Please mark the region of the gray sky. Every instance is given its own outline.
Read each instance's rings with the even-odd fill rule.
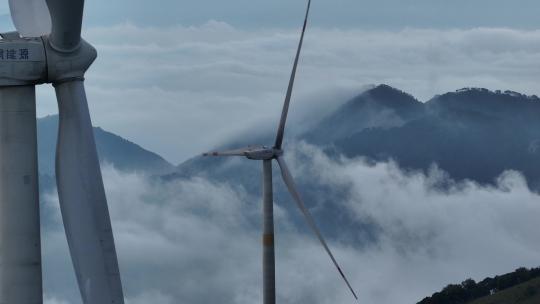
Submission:
[[[500,0],[352,0],[315,0],[313,4],[313,22],[322,27],[328,27],[378,29],[398,29],[406,27],[437,28],[505,27],[528,29],[537,28],[540,23],[537,15],[540,10],[540,2],[533,0],[520,0],[514,1]],[[254,0],[230,0],[226,1],[208,0],[165,0],[155,1],[133,0],[95,0],[86,2],[86,26],[112,25],[127,21],[142,26],[201,25],[212,19],[226,22],[236,27],[245,28],[291,27],[299,24],[297,12],[304,8],[305,0],[276,0],[272,1]],[[7,0],[0,7],[0,13],[8,14]]]
[[[538,27],[540,21],[537,17],[540,10],[540,2],[533,0],[519,0],[515,1],[501,0],[333,0],[315,0],[313,4],[313,21],[321,26],[328,27],[394,28],[411,27],[463,28],[482,26],[533,28]],[[113,1],[97,0],[87,2],[87,19],[91,25],[110,24],[128,20],[137,24],[158,26],[182,24],[187,25],[200,24],[212,19],[223,21],[239,27],[251,28],[270,27],[289,27],[298,25],[297,11],[303,9],[306,1],[294,0],[276,0],[272,1],[254,0],[230,0],[226,1],[206,0],[165,0],[155,1],[133,0],[117,0]]]
[[[529,0],[510,1],[506,0],[417,0],[321,0],[313,2],[313,21],[322,26],[329,27],[395,28],[410,27],[455,27],[498,26],[528,28],[536,28],[540,22],[537,17],[540,7],[539,1]],[[305,1],[278,0],[276,1],[248,0],[217,1],[213,0],[191,0],[187,1],[167,0],[159,1],[160,5],[151,5],[155,2],[135,1],[141,5],[125,5],[133,0],[116,1],[114,12],[119,12],[121,7],[128,6],[131,10],[119,15],[126,19],[133,20],[138,23],[159,25],[170,24],[199,24],[211,18],[227,22],[235,26],[246,27],[258,27],[293,26],[297,24],[295,10],[303,8]],[[96,3],[92,6],[101,10],[103,6]],[[154,18],[157,14],[161,18]]]

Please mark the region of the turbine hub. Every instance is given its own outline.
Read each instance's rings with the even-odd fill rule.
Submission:
[[[273,159],[283,154],[283,151],[281,149],[271,148],[265,146],[261,146],[259,147],[255,147],[251,150],[245,151],[245,155],[248,159],[257,160],[268,160]]]
[[[64,51],[55,47],[51,42],[51,36],[43,36],[44,44],[47,56],[47,77],[46,82],[55,84],[76,79],[84,79],[84,74],[97,57],[97,52],[95,48],[84,40],[82,38],[77,48],[68,51]]]

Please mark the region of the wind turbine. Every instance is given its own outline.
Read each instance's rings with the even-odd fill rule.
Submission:
[[[56,175],[61,211],[72,260],[83,302],[87,304],[123,304],[124,300],[110,219],[84,86],[84,75],[97,56],[96,50],[81,37],[84,0],[9,0],[11,15],[18,32],[2,33],[0,43],[0,303],[43,303],[36,138],[36,107],[35,84],[52,83],[55,88],[59,110],[59,128],[56,159]]]
[[[275,279],[274,223],[273,214],[272,160],[276,160],[280,167],[283,180],[293,198],[300,210],[303,214],[309,226],[314,232],[340,274],[355,298],[358,299],[356,294],[337,262],[310,214],[298,192],[292,177],[283,157],[283,140],[286,122],[293,89],[299,59],[303,42],[311,5],[311,0],[308,0],[307,8],[301,35],[284,103],[275,141],[273,147],[261,146],[250,146],[238,149],[226,151],[205,153],[203,156],[217,157],[242,156],[252,160],[258,160],[263,162],[263,304],[273,304],[276,302]]]

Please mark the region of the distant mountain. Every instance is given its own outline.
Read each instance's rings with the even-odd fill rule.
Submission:
[[[504,170],[518,170],[527,177],[530,187],[540,190],[540,98],[509,91],[503,92],[477,88],[468,88],[437,96],[425,103],[420,102],[409,94],[386,85],[380,85],[362,93],[326,116],[309,131],[298,136],[295,140],[303,140],[325,149],[331,155],[362,156],[375,161],[394,160],[405,169],[428,170],[434,163],[457,180],[468,179],[490,185]],[[189,176],[193,174],[204,174],[212,169],[212,176],[226,179],[234,168],[220,169],[218,164],[224,164],[223,160],[210,160],[197,157],[180,165],[173,176]],[[240,174],[245,170],[234,166],[236,180],[244,181]],[[261,136],[261,140],[271,138],[274,133]],[[250,178],[246,177],[245,181],[250,182]],[[238,139],[231,142],[242,142]]]
[[[377,161],[391,159],[395,160],[404,168],[427,170],[432,164],[436,164],[456,180],[471,179],[481,183],[493,183],[502,172],[510,169],[519,171],[525,174],[531,187],[538,189],[540,185],[540,100],[537,96],[528,96],[512,92],[494,92],[484,89],[465,89],[437,96],[424,105],[424,114],[408,121],[402,125],[391,128],[369,128],[347,137],[335,141],[333,145],[337,152],[352,157],[362,155]]]
[[[111,164],[119,170],[135,172],[142,172],[150,174],[165,174],[173,171],[174,167],[160,156],[141,147],[140,146],[112,133],[106,131],[98,127],[94,127],[94,133],[100,161]],[[58,115],[41,118],[37,120],[38,136],[38,146],[39,170],[42,175],[54,176],[56,143],[58,130]]]
[[[331,157],[342,155],[350,157],[363,157],[374,161],[395,160],[402,168],[416,170],[428,170],[434,163],[456,180],[468,179],[491,185],[504,170],[518,170],[526,176],[531,188],[540,191],[540,98],[509,91],[502,92],[471,88],[436,96],[426,103],[420,102],[409,94],[386,85],[378,85],[350,100],[318,122],[308,131],[293,138],[289,134],[286,141],[305,141],[321,148]],[[175,168],[158,155],[107,131],[94,128],[100,159],[124,171],[140,171],[160,176],[165,181],[202,176],[212,181],[223,182],[242,187],[251,195],[258,198],[261,189],[260,163],[227,159],[212,159],[196,156]],[[315,216],[325,224],[323,228],[325,235],[333,236],[344,235],[358,237],[363,241],[377,239],[377,227],[370,223],[359,223],[332,201],[343,199],[344,192],[319,184],[313,177],[306,177],[298,182],[308,205],[328,199],[328,204],[320,204],[313,211]],[[47,186],[54,185],[54,155],[58,121],[55,115],[38,120],[40,173],[50,178],[42,178],[42,185]],[[224,147],[235,147],[250,143],[272,144],[274,129],[248,141],[244,135],[232,140]],[[296,212],[294,205],[281,182],[277,180],[275,198],[284,207]]]
[[[405,169],[427,171],[435,164],[450,175],[454,180],[473,180],[483,184],[494,184],[497,177],[506,170],[517,170],[525,175],[531,188],[540,191],[540,99],[535,96],[529,96],[509,91],[504,92],[470,88],[437,96],[425,103],[420,102],[409,94],[386,85],[380,85],[366,91],[347,102],[317,123],[308,131],[294,138],[288,137],[287,141],[305,141],[322,149],[331,157],[343,155],[350,157],[363,157],[372,161],[384,161],[392,159]],[[260,195],[260,164],[256,162],[209,158],[197,156],[177,166],[175,173],[164,176],[165,181],[200,176],[219,182],[226,182],[244,187],[249,194]],[[346,210],[340,210],[336,204],[318,204],[314,212],[316,217],[325,222],[324,233],[331,236],[348,234],[354,225],[359,225],[357,221],[349,219]],[[321,184],[306,176],[299,186],[309,205],[324,197],[331,197],[335,200],[340,200],[344,193]],[[282,184],[278,182],[276,186],[276,201],[284,202],[284,208],[295,208]],[[364,231],[363,240],[377,238],[377,228],[369,223],[363,223],[351,230]],[[270,129],[268,133],[249,141],[271,145],[274,132]],[[240,137],[223,146],[227,148],[248,144],[244,138]],[[347,231],[339,227],[350,227]]]
[[[522,172],[527,178],[532,188],[540,189],[540,98],[509,91],[503,92],[477,88],[469,88],[436,96],[424,104],[409,94],[386,85],[379,85],[364,92],[330,113],[306,132],[290,140],[302,140],[325,149],[330,156],[343,155],[350,157],[362,156],[375,161],[392,159],[405,169],[427,170],[435,163],[455,180],[470,179],[482,183],[492,183],[503,171],[512,169]],[[232,175],[248,189],[258,189],[258,182],[252,178],[251,173],[256,164],[242,162],[237,164],[224,166],[225,160],[193,158],[175,168],[160,156],[101,128],[94,128],[100,161],[112,164],[119,169],[127,171],[140,171],[164,176],[165,180],[202,175],[219,180],[227,180]],[[57,132],[58,116],[50,116],[38,120],[40,172],[52,176],[54,172],[54,157]],[[270,144],[274,135],[272,130],[250,141]],[[227,147],[246,144],[245,139],[240,137],[230,141]]]

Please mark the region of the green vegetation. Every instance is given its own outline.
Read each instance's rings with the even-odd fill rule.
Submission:
[[[499,292],[492,295],[481,298],[467,304],[536,304],[540,303],[540,278],[537,278],[518,285],[508,289]]]
[[[533,298],[540,298],[540,268],[529,269],[523,268],[519,268],[514,272],[500,276],[485,279],[477,284],[474,280],[469,279],[459,284],[453,284],[446,287],[440,292],[438,292],[422,300],[417,304],[463,304],[467,303],[474,304],[505,304],[522,303],[526,304],[531,303],[540,303],[540,301],[526,302]]]

